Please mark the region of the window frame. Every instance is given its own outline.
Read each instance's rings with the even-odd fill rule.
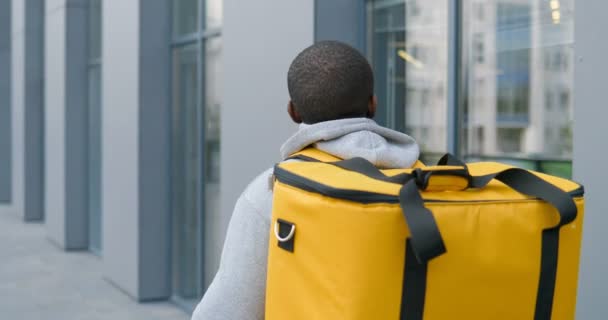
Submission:
[[[170,38],[170,59],[171,71],[170,86],[173,87],[174,52],[178,49],[193,45],[196,47],[197,65],[196,75],[198,88],[196,95],[196,108],[200,111],[197,117],[197,128],[199,141],[197,141],[197,151],[202,159],[206,159],[207,153],[205,146],[206,140],[205,135],[206,111],[206,80],[205,76],[206,68],[205,62],[206,42],[222,36],[222,27],[215,27],[207,28],[207,12],[206,8],[207,0],[197,0],[198,12],[196,31],[179,35],[173,32],[175,26],[174,21],[175,17],[173,3],[180,0],[171,0],[168,12],[171,27]],[[197,243],[200,247],[199,254],[199,287],[201,292],[205,292],[205,247],[204,243],[205,235],[205,201],[206,189],[205,182],[207,178],[206,161],[200,161],[197,170],[197,188],[201,191],[197,194],[196,203],[199,219]],[[189,312],[193,311],[195,306],[188,300],[184,299],[176,293],[171,280],[171,300],[181,308]],[[174,89],[169,90],[171,105],[174,100]],[[173,246],[174,236],[172,231],[169,238],[171,249]],[[170,112],[169,123],[173,126],[173,112]],[[171,266],[170,276],[172,280],[174,271]],[[170,258],[173,259],[173,253]]]

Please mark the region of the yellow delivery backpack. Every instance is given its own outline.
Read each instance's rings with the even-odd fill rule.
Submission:
[[[479,320],[525,320],[574,319],[584,200],[582,186],[571,181],[498,163],[463,163],[449,156],[444,157],[437,166],[426,167],[419,163],[414,168],[380,170],[362,158],[340,160],[315,149],[307,149],[293,156],[303,161],[288,161],[278,164],[274,170],[274,193],[269,248],[265,318],[269,320],[437,320],[456,319]]]

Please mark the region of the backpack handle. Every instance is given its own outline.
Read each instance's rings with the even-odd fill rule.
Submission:
[[[421,162],[417,161],[411,173],[403,173],[391,176],[385,174],[370,162],[363,158],[357,157],[344,160],[324,160],[313,156],[319,156],[317,149],[306,149],[287,158],[286,160],[297,160],[309,162],[322,162],[334,165],[346,170],[353,171],[367,176],[374,179],[392,183],[404,184],[411,179],[415,179],[417,184],[421,190],[434,191],[456,191],[466,189],[470,184],[470,178],[466,165],[450,155],[450,158],[444,155],[438,166],[428,167],[424,166]]]

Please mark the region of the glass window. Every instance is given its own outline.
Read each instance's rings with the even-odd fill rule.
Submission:
[[[456,12],[448,12],[448,2],[437,0],[422,1],[404,0],[368,0],[367,24],[368,55],[373,66],[376,78],[375,88],[379,101],[378,121],[390,127],[410,134],[420,142],[422,152],[421,159],[427,162],[446,150],[447,89],[456,87],[460,92],[459,111],[461,122],[456,125],[460,130],[457,150],[467,159],[486,159],[502,161],[518,161],[538,170],[557,166],[543,166],[543,160],[562,164],[558,170],[547,173],[563,174],[571,163],[572,146],[571,142],[573,73],[573,30],[574,0],[466,0],[459,2],[461,9]],[[460,44],[459,83],[447,83],[448,57],[448,14],[461,14],[457,18],[461,26]],[[550,135],[545,132],[557,132]]]
[[[375,92],[378,97],[379,107],[376,119],[387,126],[410,134],[417,139],[421,147],[423,161],[428,158],[436,158],[436,154],[445,152],[447,147],[446,131],[447,101],[444,89],[447,85],[447,13],[448,1],[442,0],[408,1],[402,0],[370,1],[368,5],[368,33],[370,37],[368,52],[375,74]]]
[[[548,112],[554,109],[553,100],[553,96],[551,91],[546,91],[545,94],[545,104],[547,111]]]
[[[197,31],[199,27],[199,0],[172,0],[173,8],[173,35],[176,37],[183,36]]]
[[[199,115],[198,98],[199,94],[198,59],[198,48],[195,44],[174,49],[173,56],[173,82],[172,135],[172,186],[173,238],[173,286],[174,294],[183,300],[192,300],[198,298],[202,293],[200,273],[202,257],[201,240],[201,213],[198,195],[202,193],[199,176],[199,171],[201,160],[201,151],[199,145]]]
[[[88,68],[88,153],[88,173],[89,187],[88,191],[89,221],[89,248],[92,252],[100,254],[102,249],[102,234],[101,230],[102,226],[101,205],[101,0],[89,0],[88,25],[88,53],[89,57]]]
[[[463,4],[462,33],[462,73],[464,77],[463,94],[465,103],[462,130],[461,152],[467,158],[488,158],[497,160],[511,158],[520,158],[535,162],[534,168],[556,174],[568,173],[572,151],[571,139],[573,72],[572,68],[573,22],[574,0],[499,0],[483,1],[486,12],[482,20],[476,12],[479,4],[477,0],[464,0]],[[480,45],[485,51],[485,58],[480,61],[478,53]],[[473,128],[483,128],[484,136],[475,135]],[[552,166],[543,166],[541,159],[551,159]],[[483,79],[487,85],[483,87],[478,86],[475,79]]]
[[[207,0],[205,9],[206,21],[205,19],[206,28],[208,29],[221,27],[222,23],[223,9],[223,0]]]
[[[566,111],[566,112],[570,110],[571,103],[570,102],[570,91],[572,90],[565,90],[561,92],[560,97],[560,104],[561,110],[562,112]]]
[[[89,0],[89,29],[88,46],[89,58],[90,60],[99,59],[101,56],[101,0]]]
[[[476,19],[480,20],[478,21],[483,21],[484,17],[485,17],[485,13],[484,11],[485,9],[483,1],[478,1],[480,2],[473,3],[475,15],[476,15]]]
[[[219,164],[218,160],[219,154],[220,127],[221,83],[222,76],[220,68],[221,65],[222,41],[220,37],[215,37],[207,40],[205,47],[206,52],[205,57],[205,122],[206,160],[206,174],[207,182],[219,182]]]
[[[220,36],[222,19],[222,2],[218,0],[198,1],[173,0],[174,36],[173,50],[172,109],[172,200],[173,230],[172,258],[173,262],[173,299],[191,312],[213,278],[218,266],[224,234],[218,235],[222,221],[219,208],[220,170],[220,125],[221,103],[220,98],[222,41]],[[199,8],[204,8],[203,17],[195,13]]]
[[[223,235],[218,235],[217,231],[222,222],[220,208],[219,194],[220,182],[220,136],[221,76],[222,40],[219,36],[207,40],[205,44],[205,131],[204,139],[205,143],[204,167],[205,171],[205,248],[206,256],[204,281],[207,286],[213,278],[219,263],[221,252]]]
[[[484,45],[483,34],[478,33],[474,35],[473,42],[474,40],[473,46],[474,54],[473,52],[474,57],[474,61],[477,63],[483,63],[485,58],[484,55]]]

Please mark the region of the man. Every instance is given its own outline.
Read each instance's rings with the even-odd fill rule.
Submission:
[[[310,145],[340,158],[362,157],[382,168],[410,168],[418,158],[419,149],[415,141],[407,135],[379,126],[372,119],[375,113],[377,102],[373,92],[373,72],[365,57],[348,45],[333,41],[325,41],[314,44],[299,54],[291,64],[288,74],[288,87],[291,100],[288,106],[288,113],[293,121],[300,124],[298,131],[280,148],[283,159]],[[272,168],[254,179],[242,194],[236,203],[226,238],[219,269],[211,285],[192,316],[192,320],[264,320],[266,267],[272,200],[271,182]]]

